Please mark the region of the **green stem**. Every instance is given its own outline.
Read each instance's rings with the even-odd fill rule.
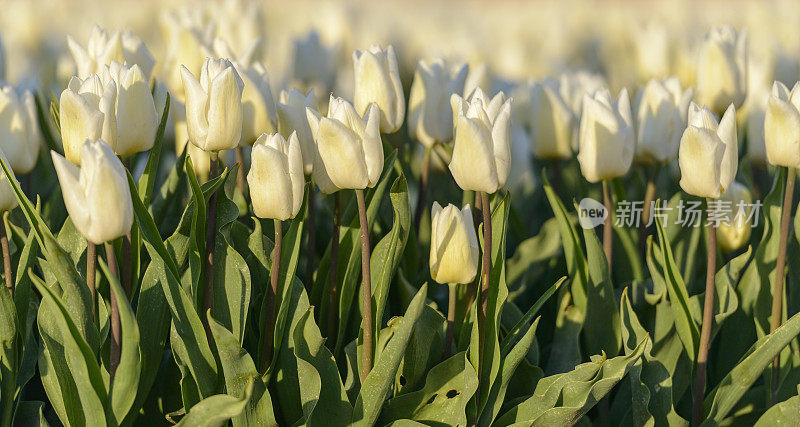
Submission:
[[[14,283],[11,266],[11,259],[9,245],[6,230],[6,218],[4,214],[2,222],[0,225],[0,244],[2,247],[5,282],[7,288],[12,298],[14,297]]]
[[[361,373],[363,382],[371,370],[373,361],[373,318],[371,296],[370,247],[369,233],[365,202],[364,191],[360,189],[355,189],[359,213],[361,238],[362,256],[362,332],[363,340]]]
[[[433,146],[426,147],[423,159],[421,172],[417,202],[415,209],[414,220],[415,233],[418,236],[423,213],[424,213],[426,205],[426,196],[430,166],[431,157]]]
[[[335,347],[335,337],[337,329],[338,315],[338,303],[339,299],[338,294],[337,274],[339,243],[339,233],[341,217],[340,210],[340,193],[336,191],[333,195],[334,200],[333,223],[331,242],[329,274],[328,313],[328,342],[332,351]]]
[[[776,268],[775,285],[773,291],[773,295],[770,328],[770,334],[780,327],[782,320],[782,301],[784,284],[785,266],[789,225],[792,207],[795,176],[795,168],[788,167],[787,180],[783,202],[782,211],[778,253],[776,263]],[[771,399],[771,403],[775,404],[777,400],[777,393],[780,365],[780,354],[775,356],[772,364]]]
[[[206,335],[209,341],[213,339],[206,315],[213,306],[213,288],[214,266],[213,258],[214,254],[216,235],[216,226],[217,192],[218,190],[212,193],[209,200],[206,230],[206,255],[205,284],[203,296],[203,310],[201,318],[205,328]],[[209,180],[214,179],[218,174],[217,152],[210,152],[210,169]]]
[[[446,358],[451,356],[454,337],[455,316],[456,308],[456,301],[457,297],[456,293],[457,289],[457,284],[449,284],[449,293],[447,319],[446,340],[444,356]]]
[[[282,221],[278,220],[274,220],[274,229],[275,241],[272,259],[272,266],[270,272],[270,285],[266,296],[267,300],[265,328],[263,332],[264,339],[262,345],[262,360],[261,371],[262,375],[266,372],[271,362],[272,357],[276,315],[278,281],[280,273],[280,267],[282,247]]]
[[[120,316],[117,299],[117,296],[112,287],[110,287],[110,312],[111,334],[109,365],[110,382],[113,384],[116,371],[120,361],[121,341],[121,333]],[[111,275],[118,277],[117,266],[113,245],[112,243],[106,241],[105,246],[108,269]]]
[[[491,278],[492,227],[491,220],[491,207],[488,194],[484,192],[480,192],[483,221],[484,241],[482,260],[482,275],[481,286],[478,298],[479,308],[478,312],[479,334],[479,360],[478,364],[479,368],[479,378],[481,378],[482,371],[484,368],[484,346],[486,338],[486,331],[488,300],[489,287]],[[488,386],[485,384],[479,384],[479,391],[482,386]]]
[[[692,425],[699,426],[702,419],[708,356],[710,344],[711,333],[715,292],[716,259],[716,248],[717,244],[716,235],[716,226],[714,222],[708,223],[708,240],[706,282],[700,341],[698,350],[696,375],[694,387],[695,393],[693,411]]]
[[[91,298],[91,302],[92,318],[93,322],[97,322],[97,317],[96,312],[97,310],[96,293],[95,285],[96,281],[96,245],[91,242],[87,242],[86,263],[86,279]]]
[[[604,205],[607,215],[604,221],[603,234],[603,248],[608,266],[609,276],[611,275],[612,269],[613,243],[613,210],[612,201],[610,193],[610,185],[609,181],[603,180],[602,184],[603,192]]]

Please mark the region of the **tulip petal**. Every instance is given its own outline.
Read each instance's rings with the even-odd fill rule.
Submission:
[[[340,189],[363,189],[368,186],[369,180],[364,151],[361,139],[353,132],[337,120],[322,118],[320,122],[318,133],[317,146],[325,168],[333,184]]]
[[[242,97],[243,83],[233,67],[227,67],[213,78],[208,95],[208,135],[205,146],[200,147],[207,151],[217,151],[236,147],[240,140],[242,129]]]
[[[465,190],[480,191],[493,194],[500,187],[492,147],[490,131],[475,120],[460,116],[454,134],[454,146],[453,153],[449,168],[459,187]]]
[[[62,141],[66,158],[76,165],[81,165],[80,148],[86,139],[93,140],[100,138],[103,122],[103,113],[93,108],[85,99],[75,92],[66,88],[62,93],[60,99],[60,120]]]
[[[680,186],[685,192],[699,197],[716,198],[720,197],[720,168],[723,158],[725,147],[713,133],[690,125],[685,131],[681,140],[678,158],[681,172]]]

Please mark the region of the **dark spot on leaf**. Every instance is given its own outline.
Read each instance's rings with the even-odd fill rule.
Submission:
[[[406,384],[406,380],[404,376],[401,375],[399,378],[399,382],[401,386],[404,386]]]
[[[432,404],[435,400],[438,395],[439,394],[433,394],[429,400],[428,400],[426,404]]]
[[[447,399],[451,399],[459,395],[461,393],[454,389],[450,389],[446,394]]]

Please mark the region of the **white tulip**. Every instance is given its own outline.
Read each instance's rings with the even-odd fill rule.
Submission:
[[[240,66],[247,68],[259,61],[256,58],[261,50],[262,42],[261,38],[254,38],[247,47],[243,50],[241,54],[237,55],[225,39],[219,37],[215,37],[212,43],[213,50],[216,58],[226,58],[234,62],[234,65]]]
[[[292,132],[296,132],[299,141],[302,154],[305,175],[310,175],[313,169],[315,150],[313,137],[306,113],[306,109],[310,108],[314,109],[316,105],[316,99],[312,88],[306,96],[299,89],[293,89],[290,91],[281,91],[277,105],[278,115],[278,127],[280,134],[286,138],[290,136]]]
[[[738,166],[738,147],[735,117],[735,109],[733,105],[729,106],[719,123],[707,107],[700,107],[693,102],[689,107],[688,120],[688,126],[681,139],[678,158],[681,174],[680,185],[685,192],[699,197],[710,198],[719,198],[728,188],[734,180]]]
[[[734,181],[728,190],[721,196],[721,200],[730,203],[730,215],[728,215],[727,221],[720,221],[717,227],[717,240],[723,252],[730,252],[741,248],[749,241],[753,226],[750,216],[752,212],[752,195],[746,186]]]
[[[0,213],[13,209],[18,205],[18,200],[14,191],[6,175],[0,169]],[[1,149],[0,152],[0,156],[5,164],[10,168],[11,166],[8,159]],[[16,180],[13,169],[9,170],[13,179]]]
[[[114,138],[108,137],[113,141],[110,145],[117,154],[124,157],[152,148],[159,123],[158,119],[159,113],[156,108],[153,95],[144,74],[138,65],[129,66],[112,61],[110,65],[105,67],[102,79],[104,84],[114,84],[116,96],[114,112],[116,127],[116,134]]]
[[[195,145],[205,151],[217,151],[234,148],[238,145],[242,133],[243,111],[242,103],[243,81],[230,61],[222,59],[218,60],[207,58],[202,67],[199,82],[195,77],[186,67],[181,66],[181,71],[186,97],[186,114],[189,140]]]
[[[454,144],[453,153],[449,168],[457,184],[464,190],[480,191],[493,194],[505,184],[510,170],[510,114],[512,98],[507,98],[502,91],[490,100],[481,89],[477,88],[468,102],[455,93],[451,98],[451,104],[454,114]]]
[[[776,166],[784,166],[794,168],[800,167],[800,83],[796,83],[791,92],[787,88],[783,83],[776,81],[773,86],[771,95],[769,99],[764,121],[764,140],[766,151],[766,156],[769,163]]]
[[[534,81],[524,88],[523,98],[526,102],[516,103],[517,109],[515,119],[519,119],[520,124],[527,127],[530,137],[533,154],[536,158],[558,160],[572,158],[572,141],[575,124],[575,118],[570,107],[561,95],[559,80],[548,78],[540,82]]]
[[[133,220],[133,208],[125,168],[110,147],[101,140],[87,141],[81,147],[82,166],[78,167],[55,152],[51,153],[60,184],[65,204],[72,221],[81,234],[92,243],[99,244],[113,240],[124,235],[130,231]]]
[[[431,249],[429,262],[432,279],[441,284],[466,284],[471,283],[477,272],[479,257],[479,248],[472,217],[470,206],[466,205],[462,210],[451,204],[444,208],[437,202],[433,202],[431,218]]]
[[[659,78],[668,74],[670,67],[670,35],[666,27],[662,24],[657,24],[651,21],[648,25],[636,28],[636,32],[632,40],[634,42],[636,63],[637,69],[639,76],[645,79]]]
[[[182,79],[181,66],[186,67],[193,75],[200,75],[205,59],[213,55],[212,40],[215,29],[214,22],[205,20],[199,9],[180,9],[178,10],[171,10],[161,16],[161,25],[165,34],[166,52],[163,70],[165,70],[167,84],[174,99],[183,103],[186,102]]]
[[[254,144],[251,154],[251,165],[247,178],[255,215],[261,218],[284,220],[294,218],[298,213],[303,201],[305,179],[303,173],[302,156],[297,135],[293,132],[287,141],[279,134],[262,134]]]
[[[244,85],[241,96],[242,112],[242,129],[240,146],[252,145],[258,137],[265,133],[270,134],[277,132],[277,115],[275,103],[270,87],[269,79],[266,69],[260,62],[256,62],[249,67],[245,67],[234,61],[234,66]]]
[[[471,64],[468,68],[467,76],[466,77],[463,92],[463,97],[469,99],[478,88],[484,91],[491,91],[491,80],[490,71],[487,63],[483,62],[475,64]]]
[[[101,139],[111,146],[116,144],[117,129],[116,116],[116,105],[117,93],[116,84],[110,80],[104,83],[97,74],[92,74],[84,80],[77,77],[72,78],[60,97],[60,123],[62,142],[66,158],[76,165],[81,165],[82,146],[86,140],[96,140]]]
[[[354,106],[360,115],[366,115],[372,103],[376,103],[380,111],[380,132],[385,133],[392,133],[398,130],[403,123],[405,112],[405,100],[402,86],[400,81],[398,65],[394,49],[391,45],[385,50],[374,44],[368,51],[363,51],[356,50],[353,55],[355,83],[354,96]]]
[[[32,170],[36,163],[41,143],[41,138],[36,113],[36,107],[33,95],[30,91],[25,91],[20,94],[10,85],[6,83],[0,83],[0,147],[5,155],[9,165],[16,174],[26,174]]]
[[[293,51],[292,74],[294,80],[304,88],[317,88],[323,91],[319,93],[327,93],[333,85],[336,75],[335,53],[334,49],[321,43],[319,36],[316,31],[310,31],[305,37],[295,39],[293,42],[294,47]]]
[[[364,117],[358,114],[353,105],[344,99],[331,96],[327,118],[322,116],[311,108],[306,109],[308,120],[316,146],[316,154],[313,169],[314,180],[323,192],[330,193],[338,189],[362,189],[374,187],[378,182],[384,166],[383,148],[380,133],[380,111],[376,104],[371,105]]]
[[[141,68],[145,80],[149,80],[155,61],[143,41],[128,31],[115,31],[110,34],[104,29],[99,26],[94,26],[89,39],[86,48],[71,37],[67,36],[68,46],[77,66],[79,78],[85,79],[92,74],[101,74],[104,67],[114,61],[131,66],[135,64]]]
[[[466,65],[450,67],[444,59],[439,58],[430,62],[422,60],[419,61],[411,88],[408,109],[408,125],[409,135],[415,140],[420,142],[427,147],[451,141],[453,136],[452,113],[450,102],[451,94],[462,94],[467,73]]]
[[[626,88],[621,91],[617,100],[613,100],[608,90],[602,89],[591,96],[586,94],[583,101],[579,135],[579,152],[577,156],[583,176],[588,181],[593,183],[626,175],[631,165],[635,148],[633,125],[628,94]]]
[[[693,89],[689,88],[683,91],[678,78],[674,77],[662,81],[651,79],[637,96],[637,137],[635,155],[637,161],[646,164],[655,162],[666,163],[676,158],[681,136],[686,126],[689,105],[693,94]]]
[[[705,105],[718,115],[727,108],[730,103],[738,107],[744,102],[747,90],[747,63],[748,59],[746,31],[738,32],[730,26],[715,27],[709,32],[701,48],[697,72],[697,102]]]

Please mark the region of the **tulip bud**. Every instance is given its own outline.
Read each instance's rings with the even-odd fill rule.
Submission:
[[[116,116],[116,106],[117,92],[115,83],[111,81],[104,83],[97,74],[93,74],[83,80],[77,77],[72,78],[60,97],[60,126],[63,146],[65,155],[68,160],[77,165],[81,164],[82,147],[85,141],[101,139],[111,146],[116,144],[117,129]]]
[[[454,94],[461,94],[463,90],[467,73],[467,66],[449,67],[444,59],[439,58],[431,62],[419,61],[411,88],[408,109],[408,128],[411,138],[429,147],[437,143],[451,142],[453,134],[452,119],[453,115],[450,103],[450,96]]]
[[[635,158],[639,163],[649,164],[655,162],[667,163],[677,156],[681,135],[686,126],[689,104],[694,91],[690,88],[682,92],[679,80],[675,77],[660,81],[651,79],[637,97],[637,140],[635,152]]]
[[[17,174],[26,174],[32,170],[36,163],[41,142],[37,118],[35,101],[31,92],[27,90],[20,95],[10,84],[2,83],[0,87],[0,145],[10,167]]]
[[[293,132],[287,141],[279,134],[262,134],[253,146],[251,154],[251,166],[247,178],[255,215],[261,218],[287,220],[296,216],[302,204],[303,200],[305,179],[302,170],[302,156],[297,135]]]
[[[186,67],[192,74],[199,75],[205,59],[213,55],[212,36],[215,29],[214,23],[204,17],[199,9],[180,9],[176,10],[170,10],[161,16],[161,25],[165,35],[166,47],[165,63],[163,69],[167,72],[166,81],[175,101],[186,102],[182,81],[181,66]]]
[[[259,61],[246,68],[238,63],[234,63],[235,68],[241,78],[244,85],[241,96],[242,112],[242,129],[240,146],[252,145],[259,136],[265,133],[269,134],[277,132],[277,115],[275,103],[270,87],[269,79],[266,69]]]
[[[6,175],[0,171],[0,213],[13,209],[18,205],[18,200],[14,191]],[[2,150],[0,150],[0,156],[5,164],[10,167],[11,167],[8,159]],[[16,180],[13,169],[9,170],[14,180]]]
[[[730,203],[730,214],[727,221],[721,221],[717,227],[717,240],[723,252],[730,252],[742,248],[749,240],[752,229],[752,219],[750,219],[752,199],[752,195],[746,186],[734,181],[728,190],[721,196],[720,200]]]
[[[580,164],[581,171],[586,180],[592,183],[624,176],[628,171],[631,165],[635,148],[633,126],[630,105],[627,90],[623,88],[616,101],[612,100],[610,93],[605,88],[592,95],[584,94],[579,134],[579,153],[577,157]]]
[[[189,140],[195,145],[205,151],[217,151],[234,148],[238,145],[242,132],[243,112],[242,103],[243,81],[230,61],[222,59],[218,60],[207,58],[203,64],[199,82],[186,67],[181,66],[181,73],[186,95],[186,112]]]
[[[491,78],[488,64],[484,62],[480,62],[480,63],[469,65],[464,87],[463,94],[464,99],[469,99],[478,88],[482,90],[487,91],[491,89]]]
[[[82,163],[79,168],[55,152],[51,152],[52,158],[59,180],[66,208],[73,223],[83,236],[92,243],[99,244],[113,240],[124,235],[130,231],[133,220],[133,207],[125,169],[110,147],[101,140],[87,141],[80,147]]]
[[[149,80],[155,61],[143,41],[128,31],[116,31],[110,34],[104,29],[99,26],[95,26],[92,31],[86,47],[86,49],[68,35],[68,46],[78,68],[78,76],[84,80],[92,74],[101,74],[104,67],[114,61],[131,66],[135,64],[139,66],[146,81]]]
[[[105,84],[113,84],[116,89],[115,107],[113,111],[115,116],[116,134],[111,145],[116,154],[125,157],[152,148],[159,123],[158,114],[152,92],[142,71],[138,65],[129,66],[113,61],[110,65],[105,67],[102,79]]]
[[[582,112],[583,97],[587,94],[591,95],[605,87],[606,83],[602,76],[585,71],[562,73],[559,78],[559,90],[562,98],[570,107],[575,117],[580,117]],[[576,143],[574,148],[578,148]]]
[[[430,270],[432,279],[441,284],[469,284],[476,276],[479,257],[479,248],[469,204],[461,210],[451,204],[443,209],[438,202],[433,202],[431,218],[431,237]]]
[[[400,79],[397,61],[394,49],[390,44],[385,51],[375,44],[367,51],[356,50],[353,55],[355,83],[354,96],[354,105],[359,114],[366,116],[372,103],[377,104],[380,112],[380,132],[385,133],[392,133],[398,130],[403,123],[405,112],[405,99]]]
[[[728,188],[734,180],[738,166],[738,144],[736,132],[735,113],[735,108],[732,104],[727,110],[719,123],[707,107],[700,107],[693,102],[689,107],[688,120],[688,126],[681,139],[678,157],[681,174],[680,185],[685,192],[702,198],[719,198]]]
[[[294,80],[304,88],[317,88],[322,91],[318,93],[327,93],[333,85],[336,75],[335,53],[333,48],[322,44],[316,31],[311,31],[303,38],[298,38],[293,41],[294,49],[293,53],[292,74]]]
[[[290,91],[281,91],[277,105],[278,115],[278,126],[280,134],[286,138],[290,136],[292,132],[296,132],[300,145],[304,166],[304,174],[309,175],[312,173],[315,154],[314,142],[306,113],[307,108],[315,109],[316,101],[313,89],[306,95],[297,89],[293,89]]]
[[[234,51],[225,39],[219,37],[215,37],[212,43],[212,47],[216,58],[226,58],[232,61],[237,68],[237,71],[241,74],[239,66],[247,68],[259,61],[255,58],[261,50],[262,43],[262,39],[259,37],[251,40],[250,43],[240,55],[235,54]],[[264,68],[262,64],[260,68]]]
[[[738,32],[729,25],[712,29],[708,34],[702,46],[698,63],[697,78],[698,103],[707,105],[715,114],[721,114],[731,103],[738,107],[744,102],[747,89],[747,63],[748,59],[747,46],[747,31]]]
[[[449,168],[456,182],[463,190],[480,191],[493,194],[504,185],[508,177],[510,166],[510,111],[512,99],[507,99],[502,91],[490,100],[481,89],[477,88],[468,102],[455,93],[451,98],[451,104],[454,114],[454,144],[453,153]]]
[[[643,27],[637,27],[633,39],[635,50],[636,66],[639,76],[645,79],[657,78],[668,74],[670,66],[670,35],[666,27],[662,24],[657,24],[652,22]]]
[[[572,137],[575,120],[570,108],[562,97],[560,91],[560,82],[554,79],[548,78],[540,82],[533,82],[526,88],[523,97],[527,102],[518,103],[517,116],[521,124],[525,125],[530,133],[530,139],[534,156],[539,159],[545,159],[560,160],[572,157]]]
[[[334,189],[365,189],[376,185],[382,172],[384,163],[383,150],[380,134],[380,113],[377,104],[372,104],[364,117],[359,116],[352,104],[341,98],[330,97],[328,116],[323,118],[313,109],[307,107],[307,117],[316,147],[316,159],[313,168],[313,176],[322,191],[328,193],[335,191]]]
[[[776,81],[773,86],[771,95],[769,99],[764,121],[764,139],[767,159],[770,164],[777,166],[785,166],[793,168],[800,168],[800,83],[796,83],[791,92],[787,88],[783,83]]]

